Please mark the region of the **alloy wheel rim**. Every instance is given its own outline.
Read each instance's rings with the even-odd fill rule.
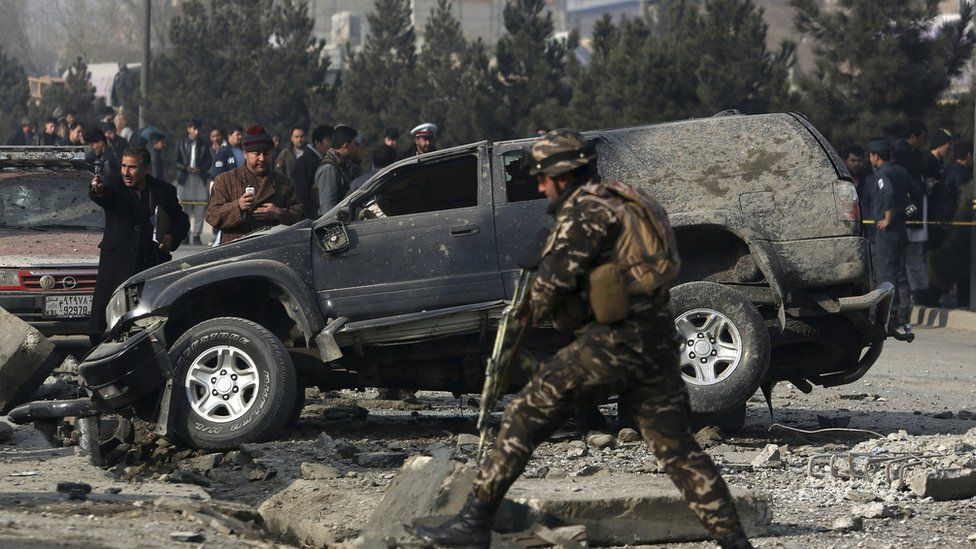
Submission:
[[[679,349],[681,375],[685,382],[692,385],[705,386],[714,385],[726,380],[741,364],[743,343],[739,330],[727,316],[713,309],[701,308],[685,312],[674,319],[678,334],[682,341]]]
[[[202,418],[215,423],[224,423],[234,421],[244,416],[252,407],[257,399],[261,383],[256,364],[249,354],[239,348],[231,346],[218,346],[207,350],[202,354],[196,357],[188,369],[184,384],[188,400],[192,410]]]

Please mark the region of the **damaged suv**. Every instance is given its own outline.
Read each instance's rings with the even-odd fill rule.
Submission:
[[[79,368],[81,376],[101,410],[133,408],[163,430],[198,448],[223,448],[272,437],[302,409],[303,387],[340,388],[378,387],[470,393],[479,391],[500,309],[511,296],[516,275],[515,260],[527,237],[550,222],[534,179],[523,172],[521,157],[530,140],[474,143],[400,161],[382,170],[320,219],[258,231],[235,242],[161,265],[132,277],[118,288],[107,310],[111,340],[92,352]],[[846,168],[828,142],[799,114],[735,115],[586,133],[597,144],[601,176],[646,187],[669,209],[684,266],[673,288],[671,304],[682,343],[682,373],[689,386],[693,412],[702,418],[741,422],[747,400],[759,387],[787,381],[804,390],[853,382],[865,374],[883,350],[892,291],[890,285],[874,286],[868,241],[861,236],[856,192]],[[562,336],[542,327],[529,340],[540,358],[562,344]]]

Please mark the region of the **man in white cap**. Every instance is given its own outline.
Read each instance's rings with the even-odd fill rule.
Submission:
[[[415,143],[402,152],[401,158],[407,158],[435,151],[436,149],[435,143],[438,130],[437,124],[427,122],[419,125],[412,129],[410,133]]]

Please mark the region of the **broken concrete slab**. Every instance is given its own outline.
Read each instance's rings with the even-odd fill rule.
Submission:
[[[404,530],[403,525],[411,525],[416,518],[428,516],[447,516],[457,514],[470,492],[476,471],[459,463],[422,456],[416,456],[408,459],[388,487],[382,499],[364,528],[363,535],[369,538],[380,539],[394,538],[401,542],[412,539]]]
[[[337,478],[341,477],[342,473],[335,468],[325,464],[310,462],[303,462],[300,466],[301,473],[303,478],[311,480],[319,480]]]
[[[294,540],[303,546],[320,547],[330,547],[336,545],[336,538],[333,527],[329,525],[330,509],[343,501],[327,481],[309,480],[295,480],[284,489],[271,496],[258,509],[267,530],[272,533],[287,539]]]
[[[514,485],[495,522],[495,527],[511,532],[525,529],[534,521],[549,527],[577,524],[585,526],[588,532],[588,543],[593,546],[655,543],[706,540],[709,536],[672,482],[668,478],[631,474],[618,474],[607,477],[580,477],[556,480],[521,479]],[[771,498],[766,494],[734,488],[732,492],[743,525],[750,536],[760,536],[767,532],[772,518]]]
[[[914,478],[909,484],[910,490],[922,498],[930,497],[934,500],[939,501],[966,499],[976,496],[976,470],[945,470],[925,473]]]
[[[54,344],[37,330],[19,318],[0,308],[0,413],[6,413],[15,406],[27,401],[48,376],[61,364],[61,359],[54,351]]]
[[[779,467],[782,463],[782,458],[779,446],[775,444],[767,444],[761,452],[751,461],[751,465],[755,467],[765,467],[763,468]]]

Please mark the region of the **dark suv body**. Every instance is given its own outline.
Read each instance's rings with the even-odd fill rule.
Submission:
[[[1,147],[0,152],[0,307],[30,323],[45,335],[77,335],[90,333],[89,320],[98,263],[98,244],[103,232],[104,220],[100,208],[89,200],[87,194],[92,171],[80,147]]]
[[[478,392],[500,309],[511,295],[516,274],[515,260],[529,236],[550,222],[533,178],[521,171],[521,154],[530,140],[465,145],[401,161],[381,171],[321,219],[256,232],[233,243],[164,264],[131,278],[118,289],[107,312],[113,341],[94,351],[80,368],[97,402],[112,409],[152,399],[152,414],[160,386],[135,380],[174,378],[163,398],[165,424],[187,443],[213,449],[271,436],[300,408],[302,385],[332,388],[381,387]],[[669,209],[684,266],[672,290],[672,307],[682,339],[682,367],[696,414],[716,418],[739,415],[759,384],[790,381],[803,389],[849,383],[864,375],[883,348],[891,286],[873,287],[869,242],[860,235],[857,198],[850,177],[834,150],[803,117],[791,114],[722,117],[587,133],[597,143],[601,176],[647,187]],[[565,338],[543,327],[531,338],[536,352],[545,355]]]

